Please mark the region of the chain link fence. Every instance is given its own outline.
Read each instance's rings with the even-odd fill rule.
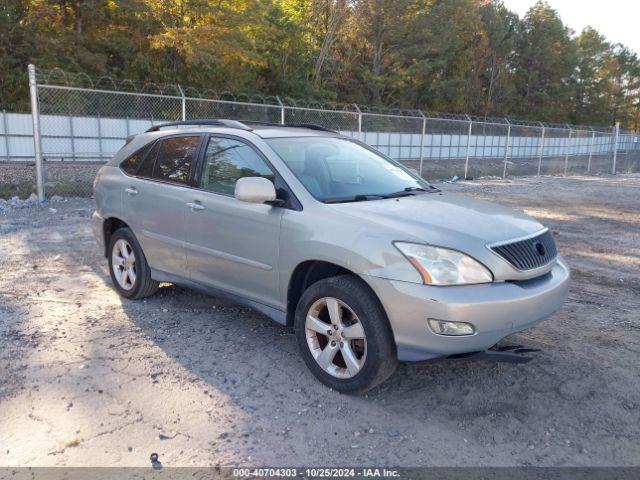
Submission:
[[[93,177],[100,166],[122,146],[129,135],[140,133],[154,125],[169,121],[217,118],[283,124],[317,124],[362,141],[433,180],[457,177],[461,178],[595,174],[640,172],[640,137],[637,133],[583,126],[557,125],[490,118],[474,118],[464,115],[444,115],[402,110],[380,110],[354,105],[305,104],[291,99],[198,91],[192,88],[184,89],[176,85],[139,84],[129,81],[117,82],[107,76],[95,81],[84,75],[71,75],[61,70],[41,71],[30,65],[31,113],[3,113],[0,123],[0,175],[3,186],[0,197],[13,193],[26,194],[36,191],[41,199],[55,195],[70,196],[91,196]]]

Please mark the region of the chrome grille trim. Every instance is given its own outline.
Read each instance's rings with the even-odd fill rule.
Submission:
[[[495,243],[488,246],[491,250],[505,260],[516,269],[522,271],[528,271],[537,269],[549,264],[557,258],[557,250],[553,236],[549,229],[545,229],[530,236],[499,243]]]

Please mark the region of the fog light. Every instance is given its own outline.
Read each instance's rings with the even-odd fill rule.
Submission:
[[[428,319],[429,325],[433,332],[440,335],[455,336],[473,335],[475,331],[472,324],[464,322],[455,322],[432,319]]]

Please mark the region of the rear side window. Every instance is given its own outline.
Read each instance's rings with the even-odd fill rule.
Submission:
[[[145,178],[151,178],[152,176],[153,170],[160,145],[160,142],[156,142],[150,150],[144,159],[141,166],[138,171],[137,176]]]
[[[196,160],[198,148],[201,138],[200,136],[181,136],[179,137],[172,137],[158,142],[159,148],[154,166],[152,178],[179,184],[188,184],[192,169]]]
[[[262,177],[274,181],[275,177],[273,172],[255,150],[247,144],[237,140],[226,138],[211,137],[205,153],[203,173],[201,179],[201,187],[212,192],[230,195],[234,195],[235,184],[238,179],[245,177]]]
[[[137,174],[141,164],[142,164],[146,154],[149,150],[149,145],[139,150],[135,153],[126,159],[120,164],[120,168],[126,173],[133,176]]]

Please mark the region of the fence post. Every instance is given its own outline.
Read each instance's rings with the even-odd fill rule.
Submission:
[[[10,159],[10,146],[8,128],[7,115],[6,110],[3,110],[3,129],[4,135],[6,160],[9,161]]]
[[[74,132],[73,117],[72,115],[69,115],[69,129],[70,133],[71,151],[72,160],[75,161],[76,159],[75,138]]]
[[[33,128],[34,150],[36,169],[37,194],[39,201],[44,201],[44,196],[43,172],[42,159],[42,149],[40,129],[39,107],[37,86],[36,77],[36,70],[34,64],[28,64],[28,72]]]
[[[539,177],[541,172],[541,164],[543,155],[545,138],[546,129],[544,125],[542,125],[542,129],[541,134],[539,145],[539,159],[537,173],[537,177]]]
[[[420,145],[420,152],[419,171],[420,177],[423,178],[423,171],[424,151],[424,147],[426,131],[426,117],[422,111],[418,110],[422,118],[421,140]]]
[[[594,131],[592,127],[592,135],[590,144],[589,148],[588,165],[586,173],[590,173],[590,169],[592,158],[593,149],[595,138],[595,129]]]
[[[99,160],[101,161],[103,158],[103,154],[102,135],[101,120],[101,116],[102,115],[98,114],[97,121],[98,138]]]
[[[511,129],[511,125],[507,118],[506,120],[508,124],[507,138],[506,140],[505,151],[504,160],[503,177],[501,178],[505,179],[506,177],[507,164],[508,158],[509,148]]]
[[[354,106],[357,112],[358,116],[358,137],[360,141],[365,141],[363,140],[362,123],[362,113],[360,109],[357,104],[354,103]]]
[[[182,117],[182,121],[186,121],[186,97],[183,90],[179,84],[178,83],[177,87],[181,96],[181,103],[182,111],[181,113]]]
[[[464,174],[465,181],[468,177],[468,167],[470,155],[470,142],[471,138],[473,121],[469,119],[468,136],[467,134],[466,153],[465,163]],[[468,116],[466,117],[469,118]]]
[[[568,161],[570,145],[573,131],[570,127],[569,129],[569,135],[567,140],[565,144],[565,161],[563,177],[564,175],[566,178],[568,167]]]
[[[277,99],[279,106],[280,104],[280,123],[281,125],[285,125],[286,124],[285,119],[285,107],[279,96],[276,96],[276,101]]]
[[[616,170],[617,152],[619,133],[620,127],[620,123],[618,122],[617,121],[614,127],[614,137],[613,152],[612,173],[614,175],[616,174]]]

